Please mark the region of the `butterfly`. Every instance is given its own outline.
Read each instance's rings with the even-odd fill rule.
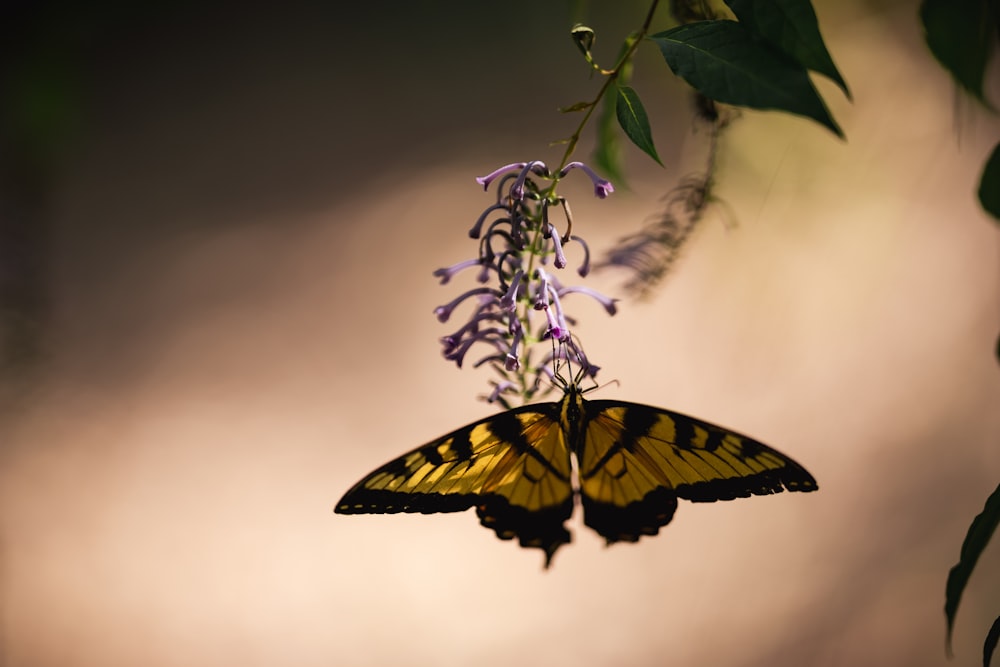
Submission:
[[[810,473],[790,458],[749,437],[682,414],[650,406],[614,400],[585,400],[576,381],[563,383],[564,396],[557,402],[530,404],[479,420],[434,440],[378,468],[355,484],[334,507],[337,514],[458,512],[474,506],[481,523],[505,540],[517,538],[521,546],[543,549],[547,569],[557,548],[572,541],[564,522],[572,516],[576,498],[582,504],[584,523],[610,543],[638,541],[642,535],[654,535],[672,520],[679,498],[699,503],[789,491],[813,492],[819,487]]]

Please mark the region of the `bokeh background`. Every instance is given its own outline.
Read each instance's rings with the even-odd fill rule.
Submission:
[[[820,482],[820,492],[682,507],[659,537],[607,548],[574,517],[574,540],[543,573],[541,553],[498,540],[469,513],[432,516],[338,516],[331,507],[353,482],[382,462],[493,410],[479,400],[489,375],[443,362],[436,338],[451,330],[430,313],[463,285],[438,286],[430,273],[476,251],[465,231],[489,200],[472,179],[510,161],[560,156],[547,142],[569,135],[576,121],[555,111],[596,90],[566,32],[581,17],[598,31],[598,54],[608,61],[645,12],[644,3],[591,3],[589,7],[511,0],[504,3],[286,4],[266,11],[237,3],[7,3],[2,11],[4,137],[0,202],[4,339],[0,436],[0,663],[6,666],[423,665],[974,665],[1000,602],[1000,546],[986,550],[958,612],[954,660],[944,658],[944,582],[970,522],[1000,478],[1000,377],[993,351],[1000,326],[998,231],[973,198],[979,171],[1000,133],[1000,121],[961,97],[922,45],[916,2],[816,2],[826,41],[855,96],[852,104],[828,81],[816,81],[849,138],[845,144],[814,123],[774,113],[744,112],[725,136],[716,205],[695,234],[668,282],[645,303],[626,299],[614,319],[587,302],[566,303],[582,320],[577,332],[609,382],[599,395],[670,407],[752,434],[802,462]],[[649,109],[664,170],[630,148],[627,185],[606,201],[593,200],[585,178],[567,180],[578,230],[599,250],[657,216],[667,189],[703,164],[707,135],[692,121],[688,97],[652,47],[640,54],[634,83]],[[625,275],[608,273],[588,282],[619,296]],[[1000,100],[992,69],[989,95]]]

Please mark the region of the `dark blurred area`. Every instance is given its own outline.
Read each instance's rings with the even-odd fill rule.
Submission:
[[[284,3],[279,7],[259,4],[175,2],[130,3],[105,0],[93,3],[13,2],[0,8],[0,207],[2,335],[0,350],[5,375],[26,372],[44,356],[44,333],[51,316],[53,252],[82,274],[73,278],[98,281],[126,254],[184,232],[183,225],[244,225],[278,211],[307,210],[327,202],[331,194],[354,195],[379,189],[394,173],[441,164],[471,144],[503,145],[509,136],[547,138],[543,130],[511,122],[511,103],[545,95],[546,79],[503,67],[520,45],[545,44],[550,31],[564,31],[568,15],[565,5],[434,3],[404,3],[386,7],[372,3]],[[61,209],[57,192],[77,189],[109,214],[87,219]],[[553,72],[572,62],[569,50],[553,47],[556,60],[542,50],[535,54]],[[79,179],[97,165],[106,170],[100,177]]]
[[[52,193],[66,167],[79,151],[89,151],[98,122],[99,89],[106,80],[107,60],[120,61],[151,33],[182,19],[185,3],[147,3],[140,6],[122,2],[100,2],[84,5],[68,2],[29,2],[5,2],[0,15],[0,173],[0,247],[3,252],[0,277],[0,334],[0,366],[5,376],[26,372],[40,358],[42,333],[48,316],[50,282],[48,273],[53,207]]]

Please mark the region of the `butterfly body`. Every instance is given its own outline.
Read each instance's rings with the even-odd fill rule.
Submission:
[[[755,440],[685,415],[645,405],[609,400],[587,401],[576,384],[567,384],[561,401],[519,407],[467,425],[383,465],[352,487],[334,509],[338,513],[454,512],[476,507],[481,524],[494,530],[501,539],[517,538],[522,546],[544,549],[547,567],[555,551],[572,539],[564,523],[572,515],[575,496],[581,499],[585,524],[610,542],[635,542],[643,535],[654,535],[672,519],[679,498],[704,502],[788,491],[811,491],[817,488],[814,478],[796,462]]]

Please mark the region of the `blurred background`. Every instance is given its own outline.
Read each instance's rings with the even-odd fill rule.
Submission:
[[[439,287],[431,271],[475,254],[466,230],[491,199],[472,180],[509,161],[560,158],[549,142],[571,134],[577,119],[555,111],[597,91],[567,31],[581,19],[597,30],[597,56],[608,62],[647,10],[643,2],[543,3],[283,3],[279,12],[235,3],[115,3],[14,2],[0,10],[3,110],[0,151],[0,401],[0,661],[4,666],[415,665],[974,665],[1000,604],[1000,545],[986,550],[957,613],[954,660],[944,658],[944,583],[970,523],[1000,479],[1000,380],[994,350],[1000,325],[997,228],[974,201],[979,172],[1000,133],[1000,121],[961,96],[923,46],[915,1],[815,2],[827,45],[855,95],[852,104],[827,80],[815,81],[848,137],[846,144],[814,123],[776,113],[744,112],[723,138],[716,205],[695,233],[667,282],[646,301],[624,299],[614,319],[586,301],[565,304],[582,322],[576,330],[609,384],[596,395],[669,407],[751,434],[800,461],[817,477],[821,491],[682,507],[658,537],[608,548],[574,516],[574,540],[543,573],[541,553],[498,540],[470,513],[430,516],[338,516],[331,509],[347,488],[377,465],[495,409],[481,402],[489,372],[455,368],[440,358],[438,338],[455,327],[437,323],[431,310],[466,289],[463,282]],[[583,175],[566,181],[578,232],[598,251],[658,216],[667,190],[702,166],[708,137],[693,121],[687,93],[652,46],[640,51],[634,84],[646,103],[664,170],[629,148],[628,187],[599,202]],[[619,297],[626,275],[606,273],[587,283]],[[1000,100],[992,71],[988,97]]]

